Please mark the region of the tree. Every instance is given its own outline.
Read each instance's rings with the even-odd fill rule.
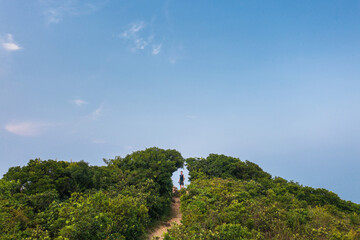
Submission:
[[[172,191],[172,175],[178,168],[183,167],[184,159],[178,151],[170,149],[166,150],[154,147],[145,150],[133,152],[133,153],[126,156],[125,158],[117,157],[115,159],[105,160],[108,164],[108,166],[116,166],[123,171],[126,181],[130,185],[135,185],[138,189],[142,188],[144,183],[151,179],[151,188],[154,194],[159,196],[156,202],[150,200],[149,213],[151,217],[155,218],[167,211],[170,206]]]
[[[257,180],[265,178],[270,180],[271,175],[265,172],[256,164],[249,161],[242,162],[240,159],[223,155],[214,154],[210,154],[207,158],[190,158],[186,159],[187,166],[189,171],[191,181],[198,178],[203,175],[210,177],[215,177],[236,179],[251,180],[249,179]]]

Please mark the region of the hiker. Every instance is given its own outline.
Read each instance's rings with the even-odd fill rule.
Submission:
[[[179,182],[180,186],[180,189],[184,188],[184,182],[185,178],[183,174],[183,171],[181,171]]]

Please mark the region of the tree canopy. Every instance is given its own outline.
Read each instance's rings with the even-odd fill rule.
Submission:
[[[211,177],[229,178],[236,179],[250,180],[251,179],[255,180],[264,179],[270,179],[271,175],[265,172],[256,164],[246,160],[245,162],[241,161],[240,159],[223,155],[214,154],[210,154],[207,158],[190,158],[186,159],[186,163],[188,168],[191,180],[194,180],[202,176]]]
[[[143,239],[147,228],[155,221],[166,215],[170,207],[172,194],[172,173],[184,165],[184,159],[178,151],[153,147],[126,155],[104,160],[106,166],[91,166],[85,161],[73,162],[35,159],[29,161],[27,165],[12,167],[0,181],[0,239]],[[278,177],[272,177],[254,163],[225,155],[211,154],[206,158],[187,158],[186,163],[189,171],[191,182],[187,188],[180,191],[181,197],[182,225],[172,227],[166,235],[164,239],[205,239],[209,240],[234,239],[360,239],[360,205],[340,199],[336,194],[325,189],[318,189],[306,186]]]
[[[35,159],[29,161],[27,165],[22,167],[11,167],[0,181],[0,239],[139,239],[151,223],[168,212],[171,201],[172,182],[171,177],[174,171],[183,166],[184,160],[179,152],[175,150],[166,150],[154,147],[132,153],[123,158],[103,159],[107,166],[90,166],[86,161],[73,162]]]

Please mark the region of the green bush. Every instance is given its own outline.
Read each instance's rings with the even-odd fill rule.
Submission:
[[[150,223],[164,215],[170,209],[172,184],[171,176],[178,168],[183,166],[184,160],[179,152],[175,150],[165,150],[157,148],[150,148],[145,150],[132,153],[123,158],[117,156],[115,159],[105,160],[106,166],[90,166],[85,161],[73,162],[34,159],[29,161],[27,165],[22,167],[11,167],[0,181],[0,239],[139,239],[145,232]]]
[[[178,168],[183,167],[184,160],[179,152],[175,150],[165,150],[153,147],[142,151],[137,151],[128,155],[124,158],[118,157],[104,161],[108,163],[108,166],[121,169],[123,171],[123,175],[128,185],[140,186],[150,180],[154,183],[150,186],[152,194],[148,196],[149,211],[151,218],[157,218],[167,212],[168,212],[170,207],[172,194],[172,175]]]
[[[216,238],[220,240],[237,239],[242,239],[246,240],[247,239],[251,239],[251,238],[253,234],[249,230],[248,228],[243,226],[240,224],[228,224],[224,223],[224,224],[217,226],[215,230],[218,232],[218,237]]]
[[[51,216],[47,223],[51,232],[59,234],[51,236],[55,238],[84,239],[104,239],[110,236],[122,236],[126,239],[136,239],[144,233],[145,227],[148,222],[148,211],[145,205],[138,199],[128,196],[119,195],[115,197],[111,197],[107,194],[101,191],[90,195],[73,194],[69,200],[63,203],[52,205],[49,210],[45,215]]]
[[[224,178],[250,180],[270,179],[271,175],[265,172],[256,164],[249,161],[242,162],[240,159],[227,156],[223,155],[214,154],[210,154],[207,158],[190,158],[186,159],[187,168],[188,168],[190,176],[190,180],[193,180],[201,178],[217,177]]]
[[[216,178],[193,180],[181,197],[182,225],[169,230],[166,239],[304,239],[360,239],[360,226],[357,214],[341,210],[334,205],[329,204],[321,206],[315,206],[297,197],[297,191],[301,191],[304,187],[285,181],[274,180],[273,187],[267,182],[265,187],[260,182],[252,181]]]
[[[172,185],[171,177],[174,171],[183,166],[184,160],[177,150],[165,150],[157,148],[151,148],[133,153],[123,158],[117,157],[113,159],[105,160],[106,166],[90,166],[85,161],[73,162],[34,159],[25,166],[11,168],[0,181],[0,239],[141,239],[151,223],[160,218],[170,209]],[[187,188],[180,191],[181,199],[182,225],[171,227],[164,239],[202,239],[206,240],[239,239],[360,239],[360,205],[340,199],[336,194],[327,190],[308,187],[278,177],[272,178],[257,165],[248,161],[243,162],[238,159],[222,155],[211,154],[205,159],[188,158],[186,163],[190,172],[191,183]]]

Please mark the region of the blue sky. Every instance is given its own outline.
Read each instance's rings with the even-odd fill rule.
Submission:
[[[205,157],[210,153],[224,154],[255,162],[269,173],[313,187],[322,187],[337,193],[341,198],[360,203],[360,147],[360,1],[352,1],[137,1],[97,0],[91,1],[69,0],[58,1],[54,0],[0,0],[0,174],[4,174],[10,166],[26,165],[29,159],[85,160],[93,165],[103,165],[102,158],[112,158],[154,146],[179,150],[184,157]]]

